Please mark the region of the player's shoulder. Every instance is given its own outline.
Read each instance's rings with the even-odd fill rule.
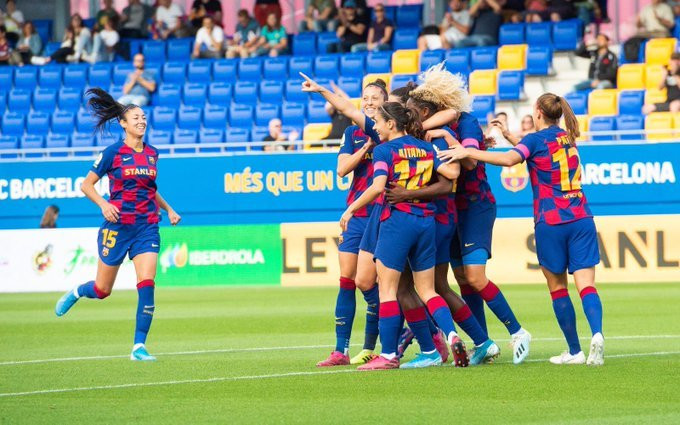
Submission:
[[[478,126],[480,126],[478,119],[468,112],[462,112],[461,111],[460,116],[458,121],[459,125]]]
[[[118,141],[108,146],[101,152],[102,156],[107,157],[112,157],[120,153],[121,150],[125,145],[122,141]]]
[[[150,144],[149,143],[145,143],[144,148],[145,153],[148,155],[158,156],[159,154],[159,152],[157,148]]]

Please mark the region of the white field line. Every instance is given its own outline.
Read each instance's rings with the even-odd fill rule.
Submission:
[[[158,353],[153,355],[160,356],[193,355],[223,353],[256,352],[263,351],[292,350],[303,350],[312,349],[333,348],[333,345],[306,345],[302,346],[257,347],[249,348],[232,348],[205,350],[185,351]],[[41,359],[8,361],[0,362],[0,366],[5,366],[59,362],[99,360],[128,358],[130,355],[104,355],[102,356],[89,356]],[[605,338],[608,340],[624,340],[647,339],[680,339],[680,335],[626,335],[622,336],[609,336]],[[548,337],[546,338],[532,338],[532,342],[542,342],[563,341],[563,338],[555,337]],[[502,339],[497,339],[498,342],[507,342],[510,340]],[[580,340],[590,340],[590,337],[581,337]],[[362,344],[352,344],[352,346],[359,346]]]
[[[18,397],[47,394],[60,393],[81,392],[99,390],[121,389],[130,388],[179,385],[188,384],[221,382],[247,380],[252,380],[282,378],[298,376],[311,376],[350,373],[357,373],[358,369],[341,369],[337,370],[289,372],[284,373],[260,375],[251,375],[227,377],[218,377],[199,379],[176,380],[141,383],[134,383],[85,387],[81,387],[39,390],[9,393],[0,393],[0,398]],[[680,351],[668,351],[664,352],[634,353],[608,355],[605,359],[650,356],[680,355]],[[547,362],[549,359],[531,359],[527,362]]]

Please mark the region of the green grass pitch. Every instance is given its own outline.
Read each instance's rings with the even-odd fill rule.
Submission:
[[[357,372],[351,367],[319,370],[313,365],[328,354],[334,341],[333,322],[334,288],[209,288],[157,290],[155,318],[147,346],[159,359],[154,364],[129,361],[137,294],[130,291],[116,292],[106,301],[83,300],[66,316],[58,319],[52,310],[59,294],[0,294],[0,424],[114,423],[185,424],[202,423],[373,423],[377,424],[456,423],[568,423],[601,424],[680,423],[680,284],[599,285],[605,311],[606,361],[604,367],[552,366],[546,360],[566,347],[554,317],[546,287],[535,285],[506,286],[502,289],[521,322],[534,335],[529,362],[518,366],[512,365],[507,333],[487,309],[490,334],[501,344],[502,354],[496,364],[460,369],[445,367],[409,371]],[[582,342],[586,351],[590,333],[575,292],[572,288]],[[356,353],[363,338],[363,314],[356,315],[352,350]],[[418,346],[411,346],[406,358],[413,358]],[[356,300],[360,313],[364,306],[362,299]]]

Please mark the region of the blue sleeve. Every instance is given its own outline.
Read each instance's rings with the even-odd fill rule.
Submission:
[[[523,162],[530,158],[535,154],[539,141],[539,137],[534,134],[529,134],[524,136],[518,145],[515,146],[512,150],[520,154]]]
[[[114,150],[106,149],[101,152],[93,164],[91,170],[101,178],[105,175],[112,169],[113,159],[115,155]]]
[[[444,138],[436,138],[438,139],[433,139],[431,143],[434,147],[436,152],[449,149],[449,148],[448,144]]]
[[[370,118],[367,116],[365,116],[364,131],[376,144],[380,144],[381,140],[380,141],[380,137],[378,134],[374,129],[375,122]]]
[[[338,154],[354,154],[354,148],[353,144],[352,134],[354,130],[354,126],[350,126],[345,129],[341,140],[340,147]]]
[[[436,172],[439,168],[440,167],[446,163],[440,159],[435,153],[434,160],[434,171]]]
[[[384,145],[380,145],[374,148],[373,155],[373,177],[382,176],[388,176],[390,167],[392,166],[389,148]]]
[[[483,140],[483,135],[482,130],[477,120],[473,119],[464,119],[459,122],[458,131],[460,142],[464,147],[469,148],[474,148],[479,149],[480,145]]]

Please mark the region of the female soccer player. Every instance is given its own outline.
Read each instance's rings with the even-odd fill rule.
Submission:
[[[134,264],[137,277],[138,303],[134,341],[130,359],[145,361],[156,360],[146,351],[145,344],[155,307],[154,302],[154,292],[157,258],[160,246],[158,223],[160,219],[159,207],[166,210],[171,224],[177,225],[181,218],[164,199],[158,191],[156,186],[158,150],[142,141],[147,125],[146,117],[142,109],[134,105],[121,105],[102,89],[95,88],[87,91],[91,97],[88,103],[97,121],[95,128],[101,131],[110,120],[117,119],[125,132],[124,139],[106,148],[99,156],[82,184],[81,189],[90,200],[100,207],[105,220],[100,229],[98,239],[99,258],[96,279],[83,284],[63,295],[57,303],[55,308],[57,316],[63,316],[81,297],[103,299],[110,295],[120,265],[127,253]],[[106,174],[110,180],[110,197],[108,201],[96,192],[94,186]]]
[[[383,353],[358,369],[363,370],[398,369],[397,345],[401,325],[400,310],[397,300],[397,293],[400,277],[408,260],[413,271],[415,285],[419,295],[426,303],[432,315],[451,343],[456,334],[451,314],[446,303],[434,290],[435,235],[434,222],[434,205],[430,202],[415,202],[383,207],[375,254],[380,290],[379,331]],[[452,180],[458,176],[459,170],[457,166],[443,167],[436,158],[432,145],[419,139],[424,134],[417,111],[408,109],[398,103],[386,102],[379,110],[375,117],[375,129],[383,142],[375,148],[373,161],[374,169],[373,182],[360,197],[351,204],[341,218],[340,225],[343,230],[347,228],[355,212],[376,199],[383,193],[388,182],[398,182],[407,188],[416,189],[430,182],[434,170]],[[421,354],[417,360],[422,364],[428,356],[432,365],[441,364],[441,358],[433,345],[430,350]],[[425,317],[420,319],[425,324]]]
[[[320,367],[365,363],[372,358],[378,335],[378,310],[379,296],[372,256],[361,255],[359,246],[374,205],[371,203],[356,212],[356,220],[342,233],[339,246],[340,286],[335,308],[336,324],[336,346],[327,359],[316,364]],[[353,172],[353,179],[347,199],[348,206],[362,194],[371,183],[373,175],[372,159],[374,146],[381,141],[373,129],[373,118],[378,108],[386,101],[388,96],[385,82],[381,80],[368,84],[363,90],[361,102],[361,110],[357,110],[351,102],[321,86],[302,73],[305,80],[302,87],[302,91],[319,93],[341,113],[357,124],[346,129],[341,142],[337,165],[337,173],[341,178]],[[365,338],[363,350],[350,360],[348,355],[350,338],[356,307],[355,289],[358,285],[367,303]],[[366,271],[358,276],[358,270]]]
[[[534,199],[535,236],[538,259],[548,284],[556,317],[568,343],[569,350],[549,360],[555,364],[583,364],[586,360],[580,346],[576,329],[575,312],[567,291],[567,271],[574,276],[575,284],[581,296],[584,311],[592,332],[592,336],[587,365],[602,365],[604,361],[604,340],[602,332],[602,305],[594,284],[595,278],[594,266],[599,263],[599,252],[596,229],[586,198],[581,187],[581,165],[575,141],[579,135],[578,124],[571,108],[565,99],[547,92],[539,97],[534,106],[533,117],[537,132],[524,136],[513,149],[506,152],[488,152],[457,147],[439,153],[440,158],[451,160],[471,159],[508,167],[526,161],[530,172]],[[498,127],[506,138],[515,138],[500,121],[492,121],[492,126]],[[563,115],[568,130],[561,129],[557,124]]]

